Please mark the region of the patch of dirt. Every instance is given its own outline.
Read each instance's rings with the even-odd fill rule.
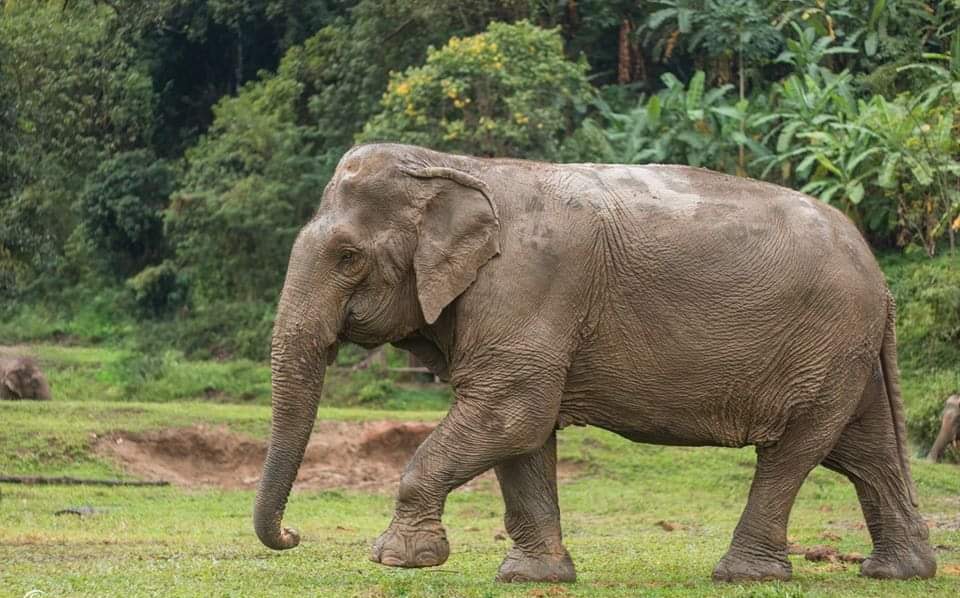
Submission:
[[[928,528],[933,529],[938,529],[950,531],[960,531],[960,516],[937,514],[929,515],[925,518],[925,522]]]
[[[0,357],[35,357],[35,353],[31,345],[21,344],[19,345],[0,345]]]
[[[150,480],[166,480],[178,486],[241,489],[255,488],[260,476],[266,453],[266,442],[229,431],[226,427],[198,425],[186,428],[176,428],[140,433],[118,432],[92,439],[94,451],[115,461],[128,473]],[[418,447],[433,429],[435,425],[419,422],[353,422],[317,421],[295,484],[296,488],[329,489],[395,490],[404,467]],[[561,480],[575,477],[584,470],[582,464],[561,459],[558,465],[558,475]],[[494,477],[489,471],[480,478],[490,480]]]
[[[528,591],[526,595],[535,598],[547,598],[559,596],[569,596],[568,590],[565,587],[556,585],[545,588],[535,588]]]
[[[663,529],[664,531],[671,532],[678,530],[686,530],[688,527],[680,523],[671,521],[662,520],[655,523],[655,525]]]
[[[788,547],[788,553],[795,555],[803,555],[807,561],[816,562],[826,562],[835,563],[839,562],[850,563],[861,563],[865,560],[865,556],[859,553],[841,553],[835,548],[831,546],[821,545],[810,547],[806,547],[791,543]]]

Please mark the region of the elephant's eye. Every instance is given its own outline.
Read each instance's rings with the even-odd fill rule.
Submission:
[[[345,268],[348,269],[356,265],[359,260],[359,253],[357,250],[348,248],[340,249],[338,262],[341,268]]]

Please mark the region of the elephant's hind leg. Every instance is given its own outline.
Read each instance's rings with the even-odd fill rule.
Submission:
[[[757,465],[747,504],[734,533],[730,548],[714,569],[713,576],[714,581],[736,582],[743,581],[788,580],[792,574],[792,567],[787,555],[787,525],[790,512],[797,493],[808,474],[822,459],[828,448],[823,447],[820,439],[811,438],[808,422],[797,417],[786,429],[784,435],[774,445],[757,448]]]
[[[933,577],[936,570],[936,561],[928,542],[928,529],[912,502],[908,488],[912,483],[909,471],[902,471],[898,443],[889,404],[881,384],[873,379],[866,389],[866,408],[862,417],[851,423],[843,432],[836,446],[823,462],[823,466],[846,475],[855,486],[874,546],[873,554],[861,565],[861,574],[868,577],[900,579]]]
[[[553,433],[541,449],[511,459],[496,466],[496,471],[505,503],[505,524],[514,544],[498,570],[497,580],[508,582],[541,581],[560,582],[575,581],[576,577],[573,563],[562,542],[556,475],[556,434]]]

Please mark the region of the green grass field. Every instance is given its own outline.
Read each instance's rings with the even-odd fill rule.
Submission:
[[[859,578],[857,565],[809,561],[793,555],[794,581],[782,584],[716,585],[709,580],[711,569],[724,552],[746,498],[755,460],[753,449],[676,448],[634,444],[597,429],[568,429],[560,433],[560,458],[579,463],[580,475],[561,484],[560,495],[566,542],[578,568],[579,581],[571,585],[500,585],[491,581],[510,541],[502,539],[502,504],[494,483],[486,481],[450,496],[445,519],[453,554],[442,568],[399,571],[368,562],[369,545],[390,520],[393,498],[388,492],[294,491],[285,521],[302,531],[302,545],[279,554],[263,547],[252,533],[252,491],[159,487],[137,488],[24,486],[0,483],[0,596],[565,596],[957,596],[960,592],[960,467],[914,462],[914,472],[940,565],[939,577],[929,581],[883,582]],[[93,436],[119,430],[140,431],[204,423],[224,425],[237,432],[261,438],[267,435],[270,408],[259,398],[240,403],[184,398],[149,403],[104,392],[109,401],[77,391],[80,398],[42,403],[0,403],[0,473],[7,475],[63,475],[106,478],[129,477],[90,449]],[[818,468],[802,488],[790,522],[790,539],[803,546],[830,545],[845,553],[869,553],[870,545],[851,483],[836,474]],[[79,380],[84,367],[118,356],[102,349],[43,347],[36,350],[50,366],[56,392]],[[437,420],[441,411],[406,411],[324,407],[319,418],[341,420]],[[88,505],[102,510],[93,516],[53,515],[58,509]],[[205,364],[214,373],[237,364]],[[95,379],[105,368],[85,374]],[[239,369],[225,379],[244,375]]]

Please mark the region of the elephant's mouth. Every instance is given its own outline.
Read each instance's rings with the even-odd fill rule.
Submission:
[[[381,338],[372,331],[366,330],[362,324],[356,321],[352,313],[348,313],[342,324],[337,337],[337,343],[351,343],[368,350],[374,349],[389,341]]]

